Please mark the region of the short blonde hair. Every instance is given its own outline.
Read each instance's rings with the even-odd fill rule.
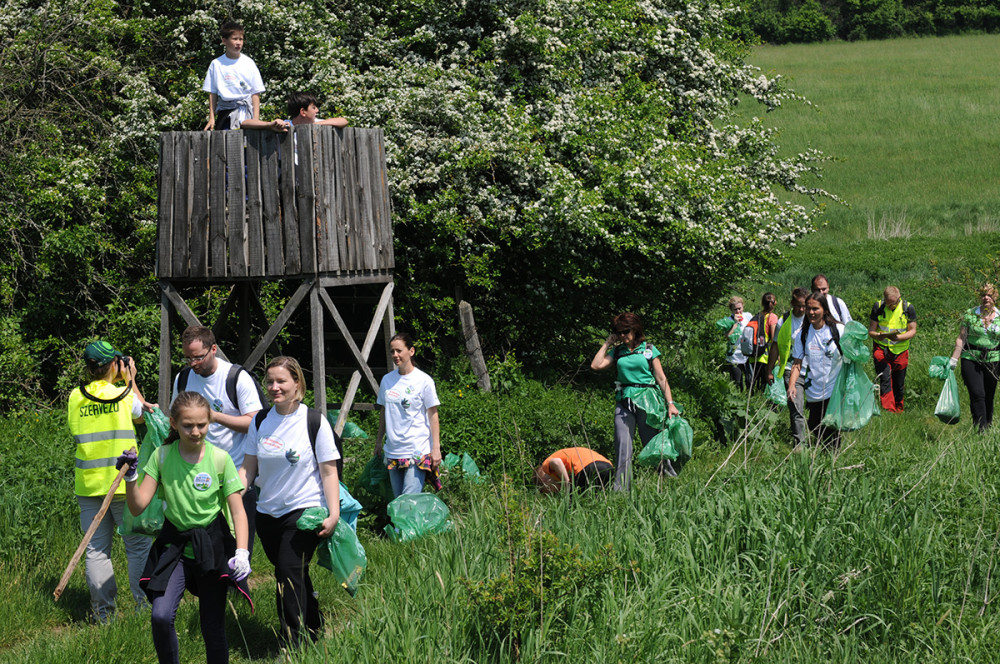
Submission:
[[[271,360],[267,365],[265,369],[265,373],[273,368],[285,368],[290,374],[297,385],[296,394],[296,399],[300,401],[304,399],[306,390],[304,373],[299,363],[296,359],[289,356],[278,356]]]
[[[890,297],[896,299],[900,299],[901,295],[900,291],[897,287],[893,286],[889,286],[885,288],[883,295],[883,300],[887,301]]]
[[[744,305],[744,300],[738,296],[734,296],[729,299],[728,306],[731,311],[735,308],[736,305]]]
[[[989,295],[995,302],[998,300],[998,293],[996,285],[990,282],[986,282],[979,288],[979,296]]]

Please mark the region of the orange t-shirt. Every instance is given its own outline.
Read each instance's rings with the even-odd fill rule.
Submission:
[[[562,461],[571,475],[578,473],[585,467],[590,464],[597,461],[602,461],[606,463],[611,463],[608,459],[590,449],[581,447],[561,449],[550,455],[541,465],[542,471],[558,480],[558,474],[550,469],[550,461],[557,458]]]

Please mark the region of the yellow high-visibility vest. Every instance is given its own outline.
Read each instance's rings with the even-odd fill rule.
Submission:
[[[75,482],[75,494],[82,496],[102,496],[107,493],[117,473],[115,464],[122,451],[135,446],[136,440],[131,414],[134,395],[131,391],[119,401],[107,404],[90,400],[82,394],[79,387],[71,392],[68,404],[68,425],[76,443]],[[88,393],[98,398],[111,400],[119,396],[125,388],[115,386],[102,379],[91,383],[85,388]],[[125,494],[125,484],[121,483],[116,491],[116,495]]]
[[[884,306],[884,302],[880,300],[877,306],[881,312],[877,320],[877,324],[880,332],[902,332],[906,331],[909,321],[905,311],[908,304],[901,297],[894,311],[890,311]],[[874,343],[889,349],[893,354],[897,355],[907,350],[910,343],[909,339],[899,342],[894,342],[884,339],[873,339]]]

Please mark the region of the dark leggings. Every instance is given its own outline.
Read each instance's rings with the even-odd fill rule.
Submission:
[[[998,363],[982,363],[962,358],[961,363],[961,371],[963,380],[969,393],[970,401],[970,406],[973,422],[983,431],[992,425],[994,406],[994,401],[998,380]]]
[[[732,380],[739,390],[749,389],[751,382],[751,370],[750,361],[742,364],[728,364],[728,372]]]
[[[304,640],[301,631],[303,624],[312,640],[317,640],[322,626],[322,617],[320,613],[318,600],[313,593],[313,587],[309,574],[309,564],[320,540],[314,532],[297,529],[296,522],[304,510],[298,509],[279,517],[274,517],[258,512],[257,517],[257,533],[265,552],[275,569],[277,611],[280,623],[280,638],[285,644],[298,645]]]
[[[193,560],[183,558],[174,569],[163,594],[153,599],[151,621],[153,642],[160,664],[179,664],[179,649],[175,623],[176,612],[185,590],[186,575],[193,575],[197,582],[201,631],[205,645],[207,664],[228,664],[229,653],[225,630],[225,610],[228,584],[218,579],[200,575]]]
[[[829,399],[817,402],[808,402],[806,406],[808,413],[808,427],[814,436],[815,443],[833,449],[839,448],[840,442],[840,432],[835,428],[820,424],[827,410]]]

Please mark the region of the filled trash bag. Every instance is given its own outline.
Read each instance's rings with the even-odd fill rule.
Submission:
[[[368,434],[355,423],[347,421],[341,434],[342,438],[352,438],[369,439]],[[340,414],[340,410],[327,410],[327,418],[332,428],[335,428],[338,419]]]
[[[666,427],[668,411],[662,392],[659,387],[650,388],[642,387],[626,388],[625,395],[632,400],[636,407],[646,413],[646,424],[655,429],[662,429]]]
[[[404,494],[391,501],[386,509],[392,523],[384,529],[389,538],[395,542],[407,542],[428,535],[443,533],[451,530],[453,526],[449,518],[450,512],[447,506],[436,496],[430,493]]]
[[[778,366],[775,366],[772,375],[774,378],[773,382],[768,385],[765,390],[765,396],[768,401],[780,406],[785,406],[787,403],[787,392]]]
[[[950,365],[950,358],[946,356],[934,356],[931,360],[928,371],[930,377],[942,380],[947,380],[948,376],[955,374]]]
[[[879,400],[876,396],[876,387],[865,373],[860,363],[845,362],[837,377],[822,424],[833,427],[841,431],[851,431],[859,429],[866,425],[872,417],[880,414]]]
[[[355,531],[347,521],[342,513],[332,535],[321,540],[316,550],[317,561],[320,566],[332,572],[339,583],[353,598],[367,565],[367,559],[365,551],[359,540]],[[301,530],[316,530],[330,514],[326,507],[313,507],[305,509],[295,524]],[[341,493],[341,504],[344,505],[344,497]],[[351,501],[355,500],[347,494]]]
[[[691,457],[693,449],[693,429],[687,421],[678,415],[669,419],[665,429],[656,435],[645,445],[636,458],[636,464],[643,466],[656,466],[664,459],[685,461]]]
[[[459,468],[466,478],[474,479],[476,481],[481,481],[484,479],[476,463],[469,454],[463,452],[460,457],[458,454],[448,453],[442,463],[442,469],[448,471],[453,471]]]
[[[357,489],[389,501],[394,498],[388,470],[381,456],[373,456],[364,469],[360,477],[356,486]]]
[[[850,321],[845,325],[845,329],[840,338],[840,344],[842,355],[848,360],[853,363],[863,364],[870,359],[871,354],[867,345],[868,335],[868,331],[863,324],[857,321]]]
[[[960,416],[960,409],[958,388],[955,371],[949,370],[935,409],[934,414],[943,422],[947,424],[955,424],[959,422]]]
[[[169,418],[156,406],[153,411],[144,415],[144,419],[147,429],[138,454],[138,476],[137,483],[141,483],[142,479],[146,475],[144,468],[151,455],[163,444],[170,432]],[[163,526],[164,520],[164,507],[159,490],[146,509],[138,516],[132,516],[130,510],[125,509],[122,524],[119,528],[120,535],[132,535],[136,534],[152,536],[158,535]]]
[[[734,346],[740,341],[740,329],[737,324],[736,329],[730,334],[729,331],[736,322],[731,316],[715,321],[715,325],[718,330],[727,334],[727,338],[729,343]]]

